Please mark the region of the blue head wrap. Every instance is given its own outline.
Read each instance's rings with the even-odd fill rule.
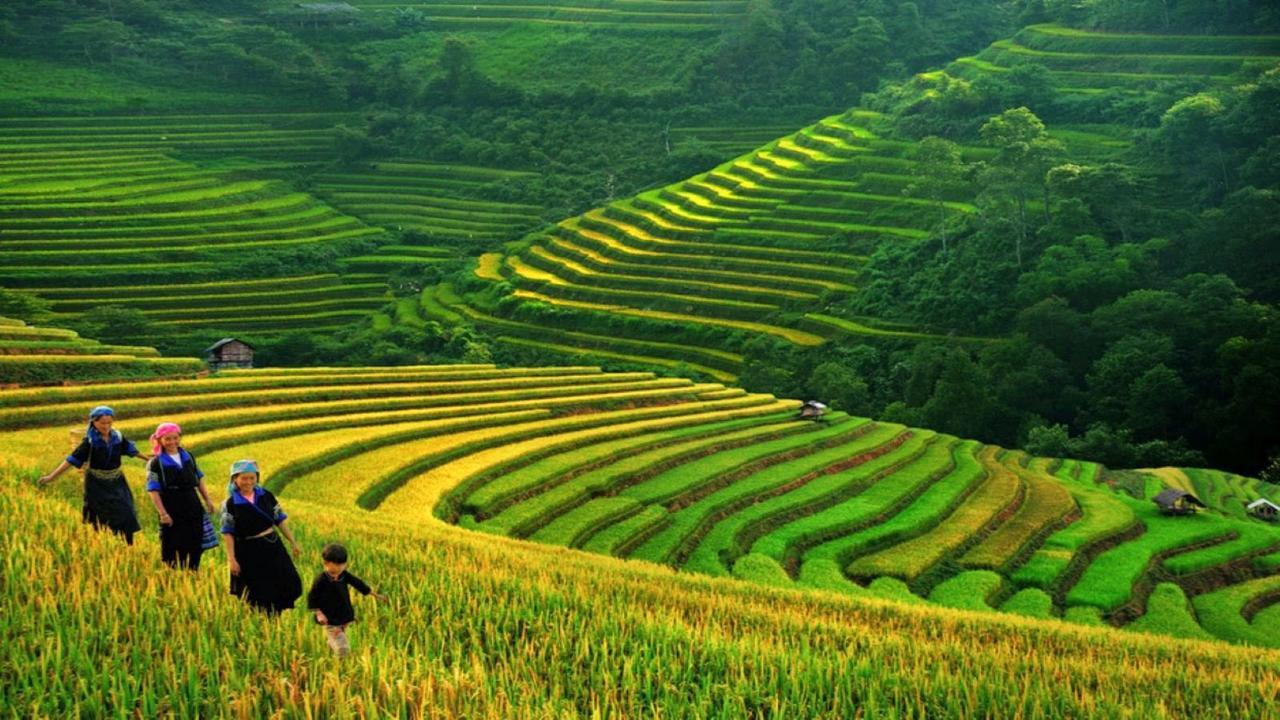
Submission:
[[[230,469],[230,481],[228,485],[228,495],[234,494],[236,490],[234,479],[239,474],[250,472],[260,476],[259,468],[255,460],[249,459],[242,459],[232,463]]]
[[[103,416],[108,416],[115,417],[114,412],[109,406],[99,405],[90,410],[89,415],[89,421],[86,430],[86,436],[92,444],[98,445],[103,444],[112,445],[121,442],[121,434],[113,428],[110,432],[110,438],[107,442],[102,439],[101,433],[97,432],[92,423]]]

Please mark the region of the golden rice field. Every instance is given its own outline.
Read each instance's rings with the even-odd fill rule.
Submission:
[[[1257,639],[1276,615],[1248,598],[1274,590],[1266,575],[1195,596],[1195,614],[1177,581],[1160,584],[1139,632],[1083,624],[1088,603],[1063,608],[1052,585],[1038,617],[1029,591],[1011,596],[997,612],[979,594],[993,580],[1030,589],[1066,555],[1090,546],[1068,503],[1099,533],[1145,522],[1153,560],[1216,567],[1207,552],[1251,558],[1277,540],[1223,515],[1236,537],[1162,556],[1164,527],[1100,483],[1106,471],[1086,463],[1026,460],[1005,451],[901,426],[839,416],[824,425],[796,422],[794,401],[644,373],[609,374],[590,367],[524,369],[483,366],[232,371],[207,378],[0,391],[0,426],[8,430],[0,456],[0,511],[13,520],[1,526],[0,714],[9,717],[696,717],[1269,717],[1280,700],[1280,651]],[[331,658],[320,633],[300,610],[263,618],[225,594],[225,554],[212,550],[198,574],[170,572],[159,561],[155,516],[141,491],[141,465],[127,461],[144,529],[133,548],[79,524],[77,482],[70,473],[45,490],[32,481],[59,461],[88,406],[112,403],[125,435],[140,440],[161,420],[178,418],[219,499],[228,462],[246,455],[261,461],[265,483],[279,493],[304,552],[298,568],[305,579],[319,570],[319,547],[337,540],[351,548],[353,571],[390,596],[385,605],[357,597],[352,656],[342,664]],[[785,471],[813,477],[790,490],[814,493],[821,484],[861,483],[846,501],[889,502],[901,492],[923,499],[952,486],[1020,486],[1021,503],[998,523],[950,553],[927,598],[909,581],[886,576],[867,584],[833,565],[833,542],[855,543],[909,520],[900,514],[805,547],[802,579],[835,568],[827,586],[791,581],[786,558],[772,577],[764,560],[809,526],[748,522],[789,496],[778,492],[703,528],[711,541],[739,522],[755,541],[738,563],[756,572],[688,572],[724,557],[695,545],[684,569],[555,546],[556,538],[586,532],[590,549],[609,549],[614,524],[591,528],[593,515],[623,523],[641,490],[683,498],[678,511]],[[789,447],[786,454],[700,489],[687,484],[698,467]],[[457,512],[482,529],[507,513],[526,512],[529,540],[452,525],[439,518]],[[1172,637],[1199,616],[1202,638],[1234,627],[1237,643]],[[839,505],[813,506],[794,521],[821,525]],[[1013,565],[985,571],[1002,547],[1023,547]],[[559,493],[561,512],[536,521],[546,493]],[[1116,585],[1091,580],[1087,569],[1077,584],[1100,594]],[[606,476],[625,478],[630,496],[610,493]],[[1047,517],[1063,524],[1037,538],[1036,523]],[[1143,569],[1125,592],[1145,593]],[[959,515],[937,526],[961,535]],[[502,508],[488,519],[471,506]],[[581,484],[587,501],[568,502]]]

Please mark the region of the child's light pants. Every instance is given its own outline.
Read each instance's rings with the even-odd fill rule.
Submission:
[[[326,626],[325,629],[328,645],[338,657],[344,657],[348,655],[350,651],[350,646],[345,631],[345,626]]]

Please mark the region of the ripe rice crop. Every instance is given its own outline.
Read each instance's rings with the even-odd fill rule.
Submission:
[[[43,419],[27,425],[15,414],[0,456],[0,511],[30,519],[0,527],[0,612],[14,671],[0,687],[0,705],[26,716],[197,714],[234,717],[323,715],[339,706],[352,717],[455,713],[478,717],[674,714],[680,716],[932,715],[1125,716],[1156,708],[1164,714],[1267,717],[1270,689],[1280,683],[1276,651],[1234,648],[1205,636],[1263,644],[1275,633],[1274,576],[1227,585],[1214,574],[1273,572],[1275,529],[1214,514],[1171,519],[1094,481],[1097,465],[1034,459],[1024,468],[998,448],[831,413],[826,424],[793,421],[797,403],[713,385],[580,368],[330,368],[235,372],[198,380],[2,391],[0,407]],[[244,453],[258,456],[304,547],[304,576],[324,542],[341,539],[353,550],[353,570],[393,596],[389,606],[359,603],[355,659],[338,670],[303,612],[272,620],[251,615],[224,593],[224,557],[215,550],[196,576],[162,572],[156,557],[154,512],[139,496],[143,532],[132,550],[78,525],[75,480],[37,491],[29,481],[66,451],[68,425],[80,433],[85,406],[100,399],[120,405],[121,427],[137,438],[158,420],[178,417],[220,496],[222,467]],[[999,534],[1018,513],[1061,511],[1049,493],[1031,491],[1010,503],[1017,480],[1056,484],[1080,504],[1081,519],[1049,535],[1032,558],[1045,558],[1043,583],[990,571],[958,572],[957,559]],[[471,527],[504,514],[524,516],[518,535],[609,554],[658,558],[736,578],[717,579],[450,527],[441,515]],[[893,552],[892,575],[916,562],[928,576],[929,602],[886,574],[846,576],[844,566]],[[1100,626],[1109,592],[1147,610],[1128,624],[1160,638]],[[1176,567],[1199,585],[1197,592],[1159,583]],[[125,475],[138,486],[140,465],[130,459]],[[279,402],[250,404],[248,398],[275,392]],[[1144,533],[1119,535],[1136,520]]]

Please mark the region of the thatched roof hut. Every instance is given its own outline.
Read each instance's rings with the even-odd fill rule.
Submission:
[[[1173,488],[1167,488],[1156,495],[1153,500],[1160,508],[1162,513],[1170,515],[1180,515],[1194,513],[1197,508],[1205,508],[1205,504],[1192,494],[1184,490]]]

